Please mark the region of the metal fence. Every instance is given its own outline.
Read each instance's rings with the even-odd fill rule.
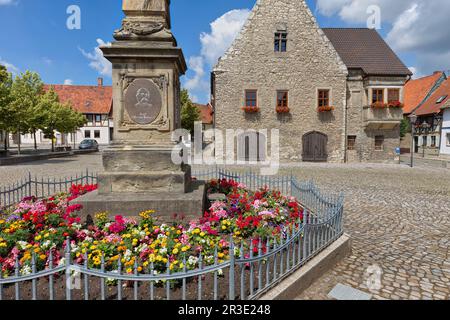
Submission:
[[[65,249],[65,262],[55,267],[53,257],[49,257],[48,267],[43,271],[36,272],[36,257],[32,256],[32,272],[28,275],[20,275],[20,262],[16,261],[15,275],[5,279],[0,279],[0,300],[5,299],[67,299],[82,300],[97,299],[102,300],[115,299],[186,300],[184,299],[209,300],[227,299],[232,300],[248,300],[257,299],[301,267],[340,237],[343,233],[343,195],[323,195],[312,182],[300,183],[294,176],[274,177],[264,177],[249,173],[240,173],[214,169],[215,170],[193,172],[193,176],[203,180],[215,178],[227,178],[241,182],[253,189],[266,186],[283,192],[287,195],[296,197],[304,210],[304,220],[298,222],[292,230],[283,232],[283,237],[269,237],[265,239],[251,239],[246,243],[237,243],[230,237],[230,259],[220,264],[217,250],[212,257],[199,257],[195,270],[186,270],[186,257],[183,262],[184,268],[183,272],[171,273],[168,262],[166,274],[156,274],[153,263],[145,270],[138,271],[137,257],[133,274],[124,274],[124,269],[120,262],[116,271],[105,271],[105,262],[103,257],[99,269],[89,268],[87,264],[87,252],[82,266],[71,259],[70,246]],[[21,296],[21,292],[28,292],[28,296]]]
[[[48,197],[57,193],[68,192],[70,188],[73,184],[97,184],[97,173],[92,173],[87,170],[86,171],[71,177],[59,178],[39,178],[36,176],[33,177],[30,172],[27,177],[9,186],[0,187],[0,209],[8,208],[18,203],[24,198],[34,196],[40,198]]]

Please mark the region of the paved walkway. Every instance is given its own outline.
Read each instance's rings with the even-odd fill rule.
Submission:
[[[423,168],[410,169],[404,166],[372,165],[359,165],[351,167],[319,165],[294,170],[299,178],[314,178],[323,189],[343,191],[346,195],[345,220],[345,228],[353,240],[353,254],[344,260],[332,270],[322,277],[301,295],[297,299],[329,299],[327,295],[337,283],[341,283],[373,294],[375,299],[450,299],[450,171],[445,169]],[[376,270],[382,271],[380,290],[368,290],[367,281],[376,278]]]
[[[380,268],[382,273],[380,290],[373,292],[375,299],[450,299],[450,170],[439,168],[428,168],[420,167],[412,169],[402,165],[366,164],[343,165],[339,164],[301,164],[284,167],[281,172],[292,172],[301,180],[314,179],[321,188],[333,192],[343,191],[346,195],[345,220],[345,230],[353,237],[353,253],[304,292],[298,299],[328,299],[327,295],[336,284],[341,283],[370,293],[366,284],[370,275],[366,274],[367,268]],[[55,177],[76,175],[87,168],[93,171],[101,171],[101,154],[90,154],[23,165],[7,167],[0,167],[0,186],[14,182],[30,172],[34,175]]]

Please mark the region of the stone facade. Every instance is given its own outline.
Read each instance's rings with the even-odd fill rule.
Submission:
[[[279,129],[280,137],[280,160],[284,162],[303,161],[303,136],[311,132],[318,132],[327,136],[327,162],[362,161],[395,161],[395,150],[400,144],[400,132],[399,125],[403,113],[387,115],[389,126],[373,126],[365,114],[371,110],[364,110],[369,104],[371,88],[382,85],[386,88],[397,87],[402,91],[406,78],[371,78],[358,73],[352,74],[342,60],[332,44],[320,28],[305,1],[294,0],[258,0],[248,20],[232,46],[220,60],[213,70],[213,84],[212,93],[215,110],[215,125],[217,129],[240,129],[244,130]],[[247,113],[241,109],[245,104],[245,90],[257,90],[258,113]],[[330,106],[334,107],[334,111],[318,113],[318,93],[320,89],[330,90]],[[276,114],[277,91],[288,91],[289,114]],[[287,52],[274,52],[274,35],[281,30],[287,33]],[[347,153],[347,138],[350,134],[357,136],[355,149]],[[384,136],[383,150],[375,150],[375,136]],[[270,160],[270,137],[267,137],[267,156],[266,160]],[[235,139],[235,146],[240,145],[239,139]],[[386,120],[383,115],[381,120]]]

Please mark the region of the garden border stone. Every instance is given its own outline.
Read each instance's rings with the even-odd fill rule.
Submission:
[[[313,285],[315,281],[332,268],[340,261],[350,254],[352,250],[351,245],[351,238],[348,234],[344,234],[323,251],[292,274],[283,280],[272,289],[259,298],[259,300],[293,300],[306,289]]]

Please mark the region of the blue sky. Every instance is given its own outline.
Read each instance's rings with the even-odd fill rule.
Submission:
[[[96,60],[94,48],[98,45],[97,38],[106,42],[113,41],[112,34],[120,25],[123,14],[121,10],[121,0],[0,0],[0,27],[3,32],[3,40],[0,46],[0,63],[7,64],[12,72],[22,72],[29,69],[38,72],[46,83],[61,84],[65,82],[82,85],[96,84],[97,76],[104,76],[106,85],[111,83],[107,68],[103,70],[101,65],[95,69],[90,63]],[[201,57],[202,44],[200,40],[201,32],[210,33],[212,22],[231,10],[238,9],[251,9],[256,0],[172,0],[172,28],[179,44],[183,49],[186,58],[191,64],[190,57]],[[345,17],[336,9],[326,12],[319,0],[307,0],[309,5],[317,17],[321,26],[337,26],[348,27],[365,26],[365,22]],[[65,12],[70,5],[78,5],[81,10],[81,30],[69,30],[66,26],[66,21],[70,15]],[[201,102],[206,102],[208,91],[205,85],[189,85],[193,96]],[[203,61],[202,72],[199,76],[203,84],[209,84],[209,74],[211,63]],[[412,52],[400,52],[400,56],[408,67],[415,65],[416,55]],[[392,28],[392,19],[384,23],[380,33],[386,37]],[[183,80],[183,84],[196,77],[196,73],[191,69]],[[102,70],[107,74],[101,75]]]

